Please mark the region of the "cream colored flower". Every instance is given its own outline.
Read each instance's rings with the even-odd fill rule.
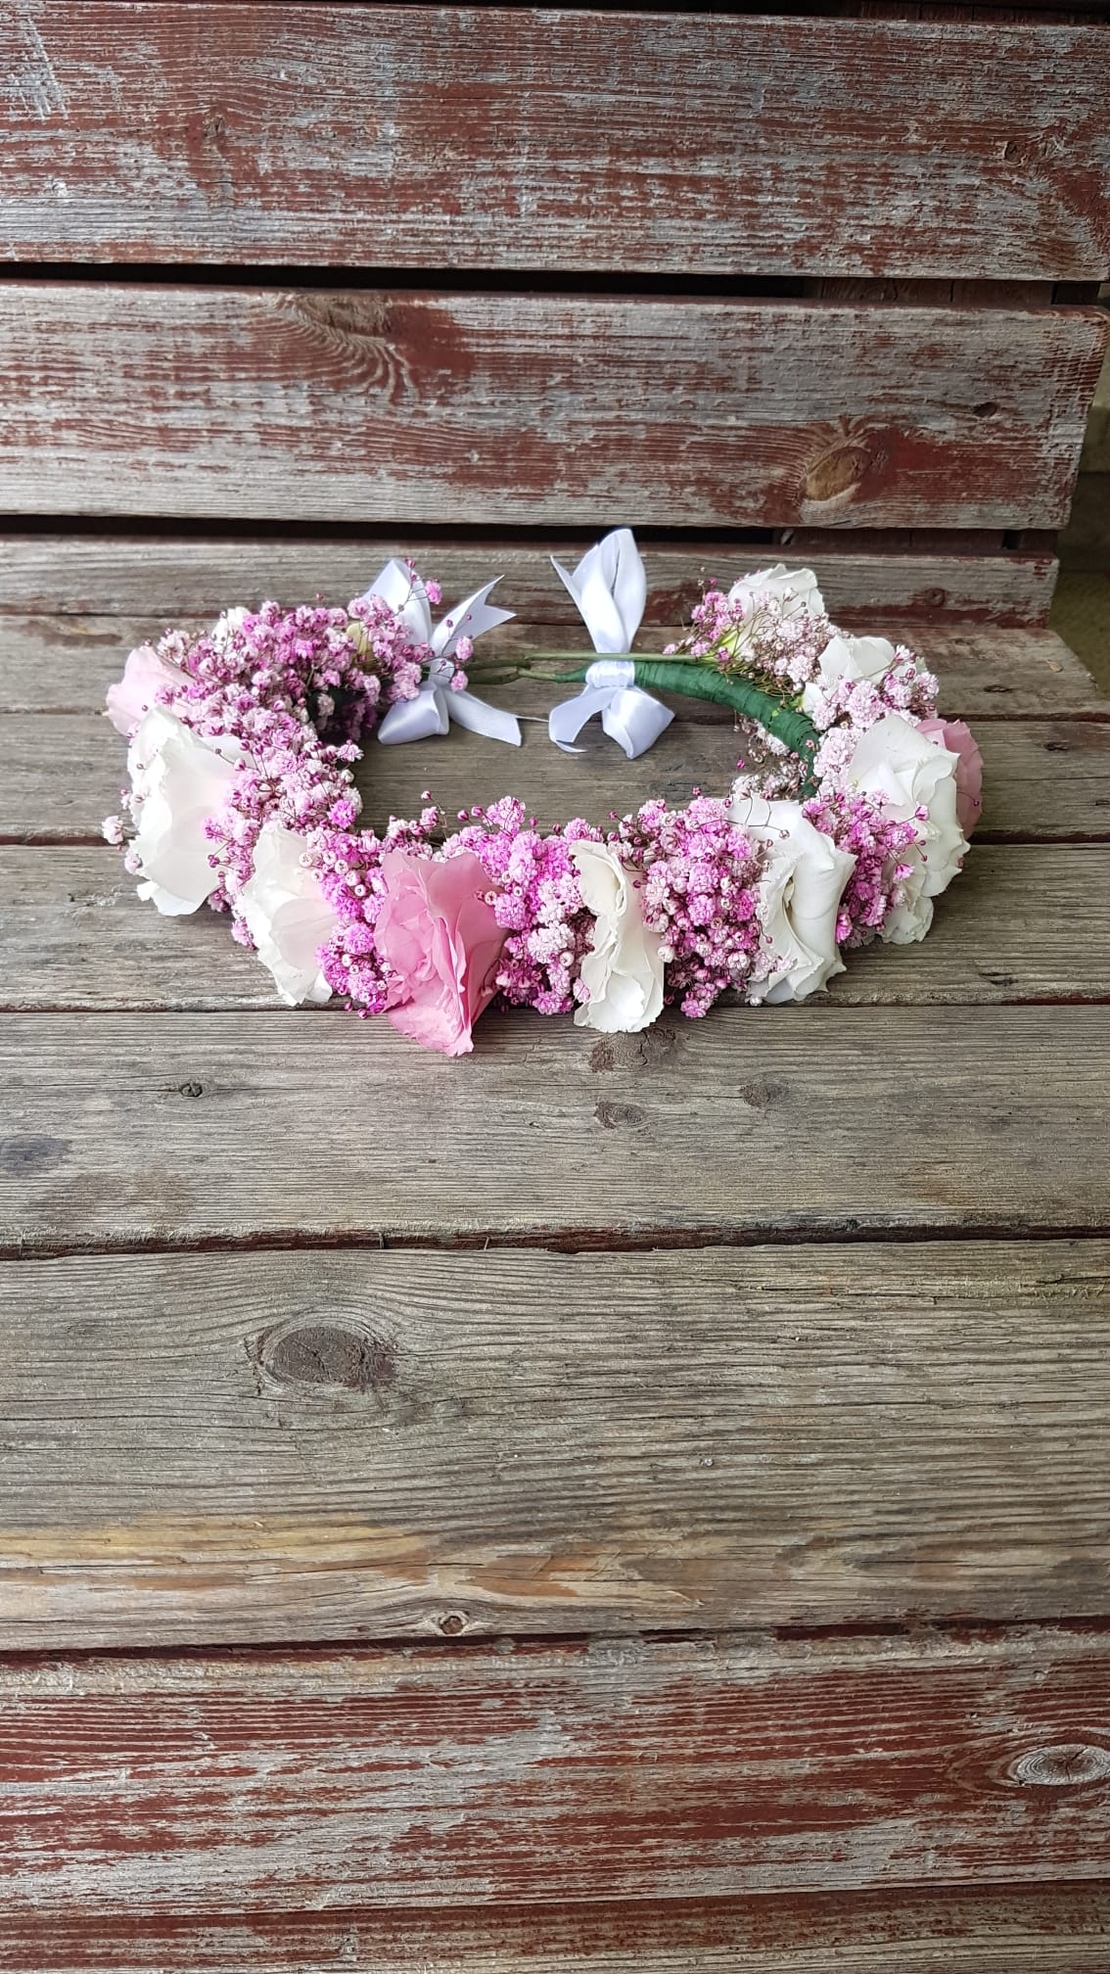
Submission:
[[[911,943],[924,938],[932,921],[933,899],[945,889],[959,870],[968,847],[957,817],[957,755],[940,746],[903,716],[891,713],[862,734],[843,774],[848,788],[882,800],[889,814],[900,820],[918,818],[919,844],[905,852],[904,861],[913,867],[904,883],[902,901],[886,919],[879,936],[889,943]],[[927,811],[924,821],[916,816],[920,807]]]
[[[142,877],[137,893],[166,915],[190,914],[205,902],[220,880],[209,861],[211,846],[204,825],[219,813],[230,792],[244,750],[228,736],[203,737],[162,707],[146,713],[127,752],[133,790],[132,811],[136,824],[131,859]]]
[[[838,633],[829,642],[819,658],[820,678],[807,684],[802,696],[802,709],[811,717],[822,709],[823,696],[843,680],[876,684],[885,676],[895,661],[895,646],[883,637],[856,637]]]
[[[731,820],[751,838],[767,847],[767,863],[759,886],[760,916],[779,964],[766,982],[753,983],[752,998],[774,1004],[801,999],[824,987],[830,977],[845,970],[835,935],[841,899],[856,860],[806,818],[799,803],[784,800],[768,801],[737,788],[730,806]]]
[[[814,616],[825,615],[825,605],[813,570],[806,568],[790,570],[782,562],[772,567],[747,574],[739,579],[727,594],[730,602],[741,602],[747,614],[759,600],[772,599],[780,604],[785,618],[803,613]]]
[[[264,825],[254,850],[252,875],[235,895],[235,908],[245,921],[261,961],[270,970],[281,998],[289,1005],[327,1002],[332,991],[319,968],[317,950],[329,940],[340,923],[339,915],[324,895],[317,872],[305,861],[305,837],[273,820]]]
[[[592,945],[582,963],[581,976],[591,998],[576,1009],[575,1023],[605,1032],[636,1032],[647,1027],[658,1017],[663,1005],[663,962],[660,956],[662,938],[644,923],[639,897],[628,869],[609,846],[589,841],[576,841],[567,846],[577,869],[584,906],[596,916]]]

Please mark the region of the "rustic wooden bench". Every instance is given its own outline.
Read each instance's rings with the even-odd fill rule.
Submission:
[[[1110,1602],[1107,1459],[1110,1232],[1110,707],[1044,621],[1105,325],[1090,301],[1110,268],[1108,31],[1099,12],[887,7],[775,16],[113,0],[25,0],[4,10],[0,322],[0,905],[5,1073],[0,1165],[0,1965],[7,1974],[720,1970],[1106,1974],[1110,1925]],[[500,566],[515,639],[569,642],[570,608],[546,561],[620,522],[637,526],[652,578],[647,644],[687,612],[701,576],[808,560],[841,622],[906,633],[982,740],[988,778],[981,834],[924,947],[867,950],[815,1005],[715,1013],[612,1039],[514,1014],[484,1020],[474,1057],[453,1065],[332,1010],[283,1011],[218,920],[164,921],[139,904],[97,825],[117,801],[122,751],[99,708],[132,643],[235,602],[355,594],[393,549],[411,550],[452,595]],[[600,739],[567,761],[530,730],[520,757],[465,735],[372,757],[363,783],[371,818],[431,787],[448,809],[515,788],[546,818],[723,785],[733,759],[727,722],[690,707],[634,767]]]

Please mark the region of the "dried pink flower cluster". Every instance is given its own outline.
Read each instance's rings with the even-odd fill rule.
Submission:
[[[741,989],[765,970],[757,889],[766,854],[731,822],[726,803],[696,792],[687,807],[676,812],[659,799],[644,804],[636,814],[622,819],[608,839],[626,864],[638,872],[644,922],[664,938],[662,958],[667,968],[665,1002],[678,1003],[687,1017],[702,1017],[726,989]]]
[[[575,1004],[574,988],[593,928],[593,918],[583,905],[578,875],[567,847],[574,840],[598,840],[600,833],[582,820],[573,820],[548,836],[542,836],[518,799],[507,797],[483,810],[477,807],[459,818],[465,825],[445,844],[445,857],[469,850],[479,858],[493,885],[493,910],[506,933],[497,980],[498,989],[511,1004],[533,1007],[542,1014],[570,1013]]]
[[[684,653],[697,660],[710,660],[723,672],[743,675],[774,691],[787,687],[787,696],[797,694],[817,675],[819,658],[834,631],[825,613],[791,612],[788,605],[774,596],[761,597],[751,607],[741,598],[733,599],[713,586],[691,610],[692,629],[685,639],[665,648],[668,653]]]
[[[350,829],[362,806],[353,785],[352,764],[360,758],[360,739],[391,704],[417,695],[428,650],[414,642],[400,617],[379,597],[367,595],[342,608],[308,604],[285,612],[274,602],[221,620],[213,632],[190,641],[183,632],[168,632],[153,650],[158,662],[182,677],[177,688],[163,687],[156,696],[187,726],[204,737],[231,735],[241,744],[245,757],[223,811],[208,824],[213,865],[222,876],[209,901],[216,909],[233,907],[235,894],[251,875],[254,849],[263,823],[272,818],[308,836],[321,828]],[[250,945],[246,927],[236,919],[235,935]]]
[[[871,942],[901,895],[899,887],[911,873],[904,854],[919,840],[916,822],[896,820],[868,798],[825,790],[802,805],[805,816],[841,849],[849,852],[857,859],[841,899],[835,935],[839,945],[855,948]]]

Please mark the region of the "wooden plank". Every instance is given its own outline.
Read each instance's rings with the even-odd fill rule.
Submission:
[[[2,1010],[231,1010],[277,1006],[270,976],[229,935],[226,918],[200,911],[185,930],[140,902],[115,853],[103,845],[50,848],[0,845],[0,915],[5,941],[0,997]],[[1110,998],[1110,846],[975,845],[959,882],[946,893],[924,946],[875,946],[849,956],[848,970],[829,985],[837,1005],[941,1004],[982,1005],[1058,999],[1100,1001]]]
[[[1110,703],[1077,657],[1054,631],[940,626],[885,621],[884,629],[894,640],[905,639],[939,676],[944,713],[964,718],[1110,716]],[[168,625],[165,615],[73,615],[0,613],[0,713],[102,713],[108,685],[120,677],[128,651],[143,641],[157,640]],[[486,648],[493,654],[571,647],[590,657],[581,619],[546,622],[526,619],[521,612],[518,621],[502,628]],[[532,714],[545,713],[562,689],[547,685],[539,692],[523,683],[495,696]],[[682,634],[683,624],[677,619],[645,626],[635,642],[641,651],[658,650]],[[721,720],[720,712],[689,702],[675,702],[686,721]],[[172,618],[178,626],[198,632],[210,628],[215,612]],[[504,585],[505,607],[521,602],[516,588]],[[302,600],[305,592],[287,591],[282,601]],[[452,599],[466,592],[461,583],[447,592]],[[233,586],[223,593],[232,598],[244,594]],[[261,600],[260,592],[250,591],[252,607]],[[487,556],[484,570],[501,565]]]
[[[339,291],[14,281],[0,286],[0,366],[9,383],[0,440],[0,507],[11,512],[385,521],[390,527],[457,521],[592,528],[615,513],[629,525],[1052,528],[1065,519],[1108,323],[1098,310],[968,310],[580,295]]]
[[[8,1254],[258,1240],[552,1244],[578,1248],[944,1232],[1098,1231],[1110,1225],[1104,1118],[1110,1097],[1110,1028],[1101,1007],[810,1008],[717,1010],[702,1024],[667,1016],[644,1035],[617,1039],[523,1013],[485,1018],[474,1055],[461,1066],[404,1041],[385,1021],[339,1021],[321,1013],[134,1015],[6,1015],[0,1025],[0,1062],[9,1090],[0,1160],[0,1241]],[[698,1185],[683,1183],[694,1145],[700,1150]]]
[[[347,602],[391,555],[410,556],[442,581],[445,593],[461,598],[499,569],[523,623],[566,625],[579,622],[563,587],[551,581],[549,551],[571,566],[590,544],[586,537],[479,545],[382,536],[348,540],[249,539],[158,535],[138,537],[0,533],[0,612],[159,617],[163,623],[212,613],[230,598],[259,599],[274,592],[285,602],[324,593]],[[830,535],[800,553],[768,543],[644,542],[651,577],[646,622],[665,624],[686,619],[706,580],[738,574],[773,560],[815,567],[831,612],[853,627],[866,629],[876,623],[1037,625],[1046,622],[1058,565],[1052,552],[978,552],[955,541],[944,546],[854,549],[852,539]]]
[[[227,1920],[135,1917],[91,1924],[88,1918],[44,1913],[0,1925],[0,1967],[7,1974],[292,1974],[350,1966],[410,1974],[588,1974],[815,1974],[850,1964],[853,1974],[1105,1974],[1110,1888],[1090,1881],[1061,1885],[981,1890],[952,1886],[882,1892],[674,1901],[448,1910],[305,1912]]]
[[[829,21],[816,38],[805,21],[654,13],[646,18],[526,9],[375,7],[372,35],[357,12],[340,4],[182,8],[166,0],[69,8],[63,0],[34,0],[7,24],[2,52],[9,104],[1,252],[10,259],[184,261],[719,274],[907,275],[1099,280],[1110,263],[1110,148],[1102,115],[1107,41],[1089,28]]]
[[[358,773],[366,822],[383,825],[391,814],[411,814],[420,808],[419,793],[428,787],[447,815],[510,794],[520,795],[545,828],[580,814],[601,825],[613,811],[624,814],[652,795],[683,804],[696,784],[709,793],[726,793],[740,755],[740,743],[727,722],[675,720],[647,755],[630,764],[594,722],[582,737],[583,753],[571,758],[550,747],[541,713],[554,702],[551,690],[515,687],[500,695],[520,711],[532,704],[537,710],[519,752],[453,728],[449,738],[418,749],[370,747]],[[986,764],[982,834],[997,839],[1110,841],[1110,723],[1100,719],[987,721],[977,731]],[[0,842],[72,844],[99,841],[102,817],[118,808],[126,761],[123,745],[100,714],[10,714],[3,720],[8,753],[0,793]]]
[[[0,1265],[4,1383],[0,1486],[0,1650],[126,1648],[366,1638],[693,1629],[1110,1616],[1109,1486],[1103,1452],[1110,1413],[1110,1243],[1066,1240],[768,1248],[654,1255],[325,1251],[75,1258]]]
[[[0,1864],[10,1911],[99,1915],[255,1914],[360,1904],[379,1909],[702,1896],[916,1884],[941,1874],[952,1884],[1106,1877],[1110,1752],[1097,1726],[1110,1702],[1110,1654],[1104,1637],[1045,1631],[995,1637],[641,1644],[630,1641],[458,1654],[449,1648],[183,1660],[75,1659],[4,1668],[0,1744],[19,1778],[18,1807]]]

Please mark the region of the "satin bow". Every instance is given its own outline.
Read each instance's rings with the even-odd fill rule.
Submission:
[[[451,720],[471,731],[519,747],[523,741],[516,716],[492,706],[471,692],[449,690],[455,667],[452,657],[461,636],[475,637],[511,619],[514,613],[490,605],[487,600],[499,577],[479,588],[434,627],[425,585],[407,565],[395,559],[386,564],[366,594],[380,596],[403,622],[417,642],[430,646],[433,654],[417,697],[392,705],[377,729],[377,739],[384,744],[399,744],[447,734]]]
[[[467,690],[457,691],[449,689],[455,666],[449,658],[433,657],[416,698],[396,702],[385,715],[377,731],[377,739],[384,744],[399,744],[447,734],[451,720],[470,731],[517,746],[522,744],[520,725],[513,714],[493,706]]]
[[[601,713],[603,731],[620,745],[630,761],[647,751],[673,719],[675,714],[635,684],[635,664],[629,659],[599,659],[589,666],[581,694],[554,707],[549,716],[549,738],[564,752],[583,752],[571,744],[594,714]]]

